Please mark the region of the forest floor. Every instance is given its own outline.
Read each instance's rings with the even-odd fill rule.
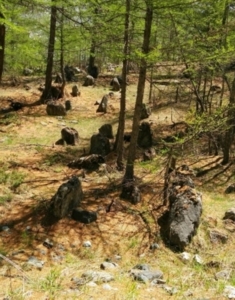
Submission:
[[[135,174],[141,184],[142,202],[134,206],[120,199],[120,189],[123,173],[116,170],[114,152],[107,156],[106,163],[109,167],[109,173],[102,165],[98,171],[87,173],[83,179],[80,170],[68,169],[67,164],[85,153],[89,152],[90,138],[105,123],[111,123],[115,135],[117,129],[120,103],[120,92],[114,92],[114,97],[110,100],[107,114],[96,113],[97,106],[93,103],[101,100],[103,95],[110,92],[109,78],[98,79],[96,87],[81,87],[81,96],[71,98],[72,108],[65,117],[54,117],[46,115],[46,105],[34,106],[29,105],[39,100],[41,93],[38,89],[43,80],[39,79],[30,80],[26,79],[14,87],[4,84],[0,87],[0,110],[9,106],[9,98],[27,104],[19,111],[0,115],[0,252],[11,261],[0,260],[0,299],[124,299],[227,299],[224,293],[225,285],[235,285],[234,258],[235,224],[222,222],[225,211],[234,206],[234,196],[224,194],[225,187],[234,182],[234,165],[221,166],[221,156],[208,156],[203,149],[204,141],[196,142],[194,146],[179,147],[178,164],[187,163],[196,171],[205,171],[203,176],[193,178],[197,188],[203,194],[203,212],[199,229],[191,244],[187,247],[186,252],[200,255],[205,263],[201,265],[191,261],[185,264],[179,257],[179,253],[175,252],[165,244],[161,235],[158,220],[168,208],[162,205],[163,201],[162,196],[166,158],[164,147],[159,150],[155,159],[150,162],[143,162],[141,148],[137,152]],[[107,207],[114,199],[114,204],[110,212],[100,211],[96,222],[86,225],[67,218],[55,222],[46,219],[45,212],[49,202],[61,184],[67,181],[73,174],[81,177],[84,198],[81,204],[82,208],[95,211],[101,207]],[[159,139],[174,134],[170,126],[174,123],[184,121],[191,108],[191,103],[172,100],[170,104],[166,100],[166,105],[153,106],[148,100],[149,86],[145,92],[145,103],[152,107],[152,115],[146,120],[152,123],[153,132]],[[122,258],[117,261],[119,267],[113,271],[115,280],[107,286],[100,284],[94,287],[85,284],[74,288],[72,278],[77,277],[89,269],[98,271],[102,262],[108,259],[114,262],[118,255]],[[145,263],[150,265],[152,269],[160,269],[167,284],[175,289],[176,293],[158,287],[133,281],[128,272],[138,263]],[[54,144],[61,136],[61,129],[66,126],[73,127],[78,131],[80,138],[79,144],[75,146],[59,146]],[[127,105],[126,130],[130,132],[136,94],[136,78],[132,75],[127,93]],[[212,244],[208,235],[211,229],[217,230],[229,237],[225,244]],[[215,280],[215,273],[223,269],[230,270],[230,278]],[[31,267],[26,263],[30,257],[35,257],[39,262],[43,261],[42,268]],[[205,265],[212,261],[219,262],[219,267],[209,267]],[[157,243],[160,248],[154,251],[149,249],[152,243]],[[49,249],[44,245],[48,238],[54,245]],[[83,247],[84,241],[90,241],[92,245],[89,249]],[[69,84],[66,88],[69,93],[73,84]],[[125,146],[125,156],[128,151],[128,142]]]

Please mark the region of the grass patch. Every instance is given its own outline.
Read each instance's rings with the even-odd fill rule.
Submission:
[[[4,166],[0,171],[0,184],[3,184],[8,186],[12,189],[15,189],[20,186],[20,185],[24,180],[26,176],[25,174],[16,170],[10,171],[8,171],[6,166]]]

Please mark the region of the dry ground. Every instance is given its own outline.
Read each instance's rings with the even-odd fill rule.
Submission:
[[[45,105],[25,107],[16,113],[11,113],[9,119],[1,115],[0,140],[0,221],[1,229],[5,225],[9,227],[9,231],[0,230],[0,251],[19,266],[24,273],[4,261],[0,261],[0,299],[11,299],[166,299],[223,299],[223,289],[225,285],[235,282],[234,274],[230,282],[214,280],[215,269],[208,270],[192,262],[189,266],[182,263],[176,254],[164,244],[157,221],[165,209],[162,205],[162,193],[165,157],[159,153],[157,159],[150,163],[144,163],[138,158],[136,165],[136,174],[141,184],[143,202],[135,207],[119,199],[120,185],[123,174],[115,170],[115,155],[109,155],[107,161],[110,171],[102,167],[97,172],[87,173],[85,178],[81,179],[84,196],[81,206],[86,209],[95,210],[101,207],[105,208],[111,201],[116,200],[110,213],[100,210],[97,222],[86,225],[78,223],[68,218],[56,222],[45,217],[45,209],[60,185],[74,175],[81,175],[81,171],[69,169],[67,163],[88,151],[90,138],[102,124],[111,123],[115,134],[117,127],[120,95],[117,91],[109,104],[109,113],[97,115],[94,103],[101,100],[102,96],[110,91],[107,81],[99,81],[96,87],[81,87],[81,96],[72,98],[72,109],[65,118],[47,116]],[[193,253],[199,253],[205,261],[219,260],[226,267],[231,268],[232,275],[235,262],[230,254],[233,247],[235,227],[231,224],[226,227],[222,221],[223,213],[233,205],[234,196],[223,195],[224,187],[234,179],[234,169],[232,165],[220,174],[224,167],[220,166],[218,157],[205,157],[192,150],[182,161],[187,160],[195,170],[204,170],[216,166],[215,171],[195,180],[198,188],[203,192],[204,209],[199,233],[187,250]],[[115,280],[111,285],[113,290],[104,290],[101,284],[97,288],[82,287],[77,290],[71,289],[71,278],[78,276],[87,269],[98,269],[101,262],[108,258],[113,259],[115,255],[121,255],[122,259],[118,262],[122,270],[115,273]],[[170,295],[162,289],[134,282],[128,277],[128,272],[135,263],[149,263],[153,268],[162,269],[167,284],[177,287],[178,293]],[[26,83],[31,87],[29,91],[25,90],[24,83],[17,87],[2,86],[0,90],[1,108],[9,106],[8,97],[29,104],[38,100],[41,94],[37,89],[41,81]],[[154,109],[149,119],[155,127],[182,121],[189,108],[187,104],[180,104]],[[54,144],[60,137],[60,131],[65,126],[74,127],[79,132],[80,141],[78,146],[55,146]],[[136,92],[136,81],[133,77],[127,93],[127,131],[130,130]],[[209,228],[220,228],[230,237],[227,244],[212,245],[207,237]],[[42,270],[29,269],[25,263],[31,255],[46,262]],[[55,243],[52,249],[44,248],[43,243],[47,237]],[[154,252],[149,250],[149,245],[154,242],[159,243],[160,249]],[[91,250],[82,247],[83,242],[88,240],[92,242]],[[145,103],[148,98],[148,87],[145,96]],[[30,278],[29,282],[24,278],[25,274]],[[68,91],[72,88],[69,84]]]

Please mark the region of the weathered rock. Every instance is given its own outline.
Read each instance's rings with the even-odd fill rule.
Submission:
[[[109,96],[108,95],[104,95],[96,111],[97,112],[107,113],[108,103]]]
[[[216,273],[215,275],[215,279],[217,280],[221,279],[225,280],[229,280],[231,276],[232,270],[226,269],[227,270],[223,270],[221,271]]]
[[[91,75],[87,75],[85,79],[85,81],[83,85],[83,86],[87,87],[88,86],[93,86],[95,82],[94,76],[93,78]]]
[[[29,258],[27,262],[28,265],[31,265],[39,269],[43,269],[42,268],[44,265],[44,261],[38,260],[36,257],[33,256],[29,257]]]
[[[224,244],[225,243],[227,242],[228,238],[229,237],[225,234],[216,230],[210,230],[209,233],[210,239],[212,243],[219,243],[219,242]]]
[[[136,204],[140,202],[141,200],[141,192],[137,185],[136,185],[134,181],[130,180],[126,180],[125,177],[122,183],[122,191],[120,197],[129,201],[133,204]]]
[[[87,279],[88,280],[95,282],[110,282],[110,281],[114,280],[114,276],[104,271],[97,271],[89,270],[82,274],[82,277]]]
[[[65,77],[67,81],[74,81],[75,77],[74,79],[75,73],[72,66],[70,66],[66,65],[64,68]]]
[[[139,147],[147,148],[152,147],[152,132],[150,124],[147,122],[142,122],[139,128],[139,132],[137,142]]]
[[[120,89],[120,85],[119,81],[117,77],[116,77],[114,78],[113,78],[110,84],[112,86],[112,90],[115,91],[119,91]]]
[[[142,270],[147,271],[151,270],[150,269],[149,265],[145,264],[137,264],[136,267],[135,265],[133,269]]]
[[[99,133],[98,134],[94,134],[91,138],[90,145],[90,154],[96,154],[100,155],[105,156],[111,152],[110,143],[108,138]]]
[[[23,73],[24,76],[28,76],[33,74],[35,72],[31,69],[29,68],[24,68]]]
[[[182,254],[181,252],[179,256],[181,260],[185,263],[190,261],[191,259],[191,254],[187,252],[182,252]]]
[[[143,156],[143,160],[145,161],[154,160],[152,159],[156,156],[156,152],[154,148],[151,148],[147,149],[145,152],[144,150]]]
[[[92,245],[90,241],[86,241],[83,243],[83,247],[88,248],[90,248]]]
[[[227,194],[234,193],[235,191],[235,184],[232,184],[226,188],[225,193]]]
[[[234,221],[235,221],[235,208],[233,208],[229,209],[229,210],[225,212],[225,216],[223,218],[224,220],[228,219]]]
[[[151,114],[151,109],[146,107],[146,104],[143,103],[142,106],[141,116],[141,120],[144,119],[148,118]]]
[[[71,216],[72,219],[82,223],[87,224],[94,222],[97,220],[97,213],[92,211],[88,211],[79,209],[74,208],[76,209],[73,209]]]
[[[103,164],[105,161],[104,157],[101,155],[93,154],[91,155],[82,157],[76,160],[75,160],[68,164],[68,167],[73,168],[81,169],[85,169],[90,170],[90,171],[95,170],[99,168],[100,164]]]
[[[66,127],[61,130],[61,135],[64,142],[65,140],[66,144],[70,145],[74,145],[78,144],[79,140],[79,136],[77,130],[73,128]]]
[[[65,116],[66,114],[66,110],[64,106],[62,104],[55,101],[49,101],[47,104],[46,111],[48,115],[57,116]]]
[[[74,97],[80,96],[80,92],[78,86],[79,85],[74,85],[72,88],[71,96],[72,95]]]
[[[65,183],[60,186],[57,192],[52,198],[50,207],[52,212],[55,217],[60,219],[65,217],[75,208],[79,205],[83,197],[83,193],[81,183],[77,176],[73,176],[69,181]]]
[[[62,77],[60,73],[57,73],[56,76],[55,81],[53,82],[58,83],[62,83],[63,82]]]
[[[93,77],[93,78],[97,79],[99,74],[99,70],[97,66],[91,66],[93,67],[89,67],[87,71],[89,72],[87,73]]]
[[[71,101],[70,100],[66,100],[65,103],[65,107],[66,111],[73,109],[72,108]]]
[[[168,235],[170,243],[178,248],[182,250],[189,244],[192,238],[195,234],[200,222],[200,218],[202,211],[202,198],[200,193],[195,190],[192,186],[194,185],[190,177],[191,172],[188,166],[184,165],[172,172],[169,181],[169,186],[168,190],[169,194],[170,208],[168,224]]]
[[[99,133],[104,136],[108,138],[108,139],[112,139],[114,138],[113,133],[112,125],[110,124],[106,124],[102,125],[99,129]]]
[[[229,299],[234,299],[235,297],[235,287],[231,286],[225,286],[224,293]]]
[[[147,283],[155,279],[161,279],[163,276],[163,272],[159,270],[152,271],[146,270],[139,270],[133,269],[132,271],[131,269],[131,274],[134,280],[139,281],[143,281],[141,282]]]
[[[110,262],[104,261],[106,262],[101,263],[100,267],[102,270],[109,269],[115,269],[119,267],[117,263],[111,262]]]

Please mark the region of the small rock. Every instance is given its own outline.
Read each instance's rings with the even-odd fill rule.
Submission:
[[[150,245],[150,250],[155,250],[160,248],[160,246],[156,243],[154,243]]]
[[[5,225],[1,227],[2,231],[8,232],[9,230],[10,232],[10,228],[7,226]]]
[[[133,275],[134,280],[139,281],[146,283],[155,279],[161,279],[163,277],[163,273],[162,272],[157,270],[158,271],[151,271],[137,270],[133,269],[131,272],[132,277]]]
[[[49,249],[51,249],[53,246],[53,242],[51,241],[47,238],[43,243],[43,246]]]
[[[89,270],[82,274],[82,277],[91,281],[98,282],[109,282],[113,280],[114,280],[114,276],[104,271],[97,271]]]
[[[216,273],[215,276],[216,280],[222,279],[227,280],[231,279],[230,278],[231,272],[231,270],[223,270],[221,271]]]
[[[44,261],[41,261],[36,258],[37,257],[32,256],[30,257],[29,258],[27,262],[27,264],[31,265],[39,269],[43,269],[42,268],[44,264]]]
[[[193,256],[195,257],[194,258],[195,262],[201,265],[203,264],[203,261],[201,257],[197,254]]]
[[[144,270],[145,271],[149,271],[150,269],[148,265],[146,264],[138,264],[132,269]]]
[[[114,255],[114,259],[117,260],[121,260],[123,258],[119,255]]]
[[[97,287],[97,284],[95,282],[91,281],[87,283],[86,286],[93,287]]]
[[[234,299],[235,297],[235,287],[231,286],[225,286],[224,293],[229,299]]]
[[[90,241],[86,241],[83,243],[83,247],[84,247],[88,248],[92,246],[91,242]]]
[[[166,285],[164,285],[163,288],[165,291],[171,295],[173,295],[177,293],[178,292],[177,288],[173,287],[170,287]]]
[[[104,261],[106,262],[103,262],[100,266],[100,268],[104,270],[107,269],[114,269],[118,267],[118,264],[110,262]]]
[[[41,125],[46,126],[47,124],[48,123],[42,122],[40,122]]]
[[[152,280],[150,285],[152,286],[164,284],[166,283],[166,281],[162,279],[154,279],[153,282]]]
[[[182,252],[179,256],[183,262],[187,262],[190,261],[191,257],[191,254],[190,254],[186,252]]]

